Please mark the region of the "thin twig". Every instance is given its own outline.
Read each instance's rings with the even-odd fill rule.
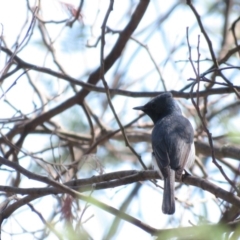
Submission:
[[[104,54],[105,36],[105,31],[108,18],[113,8],[114,0],[110,0],[109,8],[108,9],[106,14],[102,25],[101,44],[101,51],[100,56],[101,64],[100,75],[103,83],[106,90],[106,93],[109,105],[120,128],[122,133],[123,134],[126,146],[130,148],[130,149],[139,160],[141,164],[144,169],[148,169],[147,168],[143,162],[140,155],[137,154],[137,153],[132,146],[131,146],[125,133],[125,131],[119,119],[112,103],[108,85],[105,79],[104,72],[105,74],[104,59]]]
[[[224,177],[236,191],[237,193],[238,191],[238,190],[234,183],[228,177],[224,171],[221,165],[216,161],[213,143],[212,136],[207,127],[204,119],[201,113],[199,106],[194,100],[193,94],[193,90],[195,85],[198,84],[198,80],[195,82],[194,82],[191,88],[191,92],[190,90],[192,104],[193,104],[201,121],[203,128],[203,129],[206,133],[208,137],[209,144],[211,149],[211,154],[213,163],[215,164],[221,173]],[[200,74],[195,68],[194,64],[192,60],[191,52],[191,48],[188,35],[188,30],[187,32],[187,42],[189,50],[189,60],[191,64],[196,75],[196,79],[200,79]],[[198,92],[198,88],[197,91],[197,98],[199,97]]]
[[[188,0],[186,1],[188,5],[189,5],[195,16],[197,20],[202,33],[203,33],[204,36],[207,42],[211,56],[215,68],[218,68],[218,63],[216,58],[215,55],[212,45],[212,43],[209,37],[204,28],[202,23],[201,18],[197,11],[192,4],[192,0]]]

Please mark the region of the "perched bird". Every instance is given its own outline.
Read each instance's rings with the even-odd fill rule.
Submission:
[[[164,187],[162,208],[163,214],[173,214],[175,211],[174,186],[175,178],[180,180],[185,167],[189,167],[193,164],[195,157],[195,149],[193,140],[194,136],[194,132],[190,122],[183,115],[176,101],[172,98],[172,94],[168,92],[165,92],[154,98],[143,106],[133,108],[136,110],[140,110],[147,114],[152,119],[154,126],[152,134],[153,164],[157,171],[164,181]]]

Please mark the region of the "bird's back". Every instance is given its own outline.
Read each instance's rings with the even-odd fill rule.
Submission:
[[[194,134],[193,129],[190,123],[186,118],[179,114],[171,114],[159,120],[155,125],[152,134],[152,144],[154,153],[159,166],[159,167],[163,168],[170,165],[171,169],[177,170],[181,166],[185,167],[186,164],[188,164],[188,161],[192,161],[192,159],[189,160],[189,154],[192,154],[191,149],[193,142],[193,138]]]

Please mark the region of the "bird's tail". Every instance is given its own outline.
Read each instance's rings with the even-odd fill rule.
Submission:
[[[167,178],[164,179],[164,188],[163,195],[162,212],[165,214],[173,214],[175,211],[175,204],[174,191],[175,175],[175,171],[171,169],[168,170],[170,170]]]

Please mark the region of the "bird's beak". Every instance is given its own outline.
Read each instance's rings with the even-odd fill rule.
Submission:
[[[145,106],[141,106],[137,107],[132,108],[135,110],[139,110],[144,111],[146,109]]]

